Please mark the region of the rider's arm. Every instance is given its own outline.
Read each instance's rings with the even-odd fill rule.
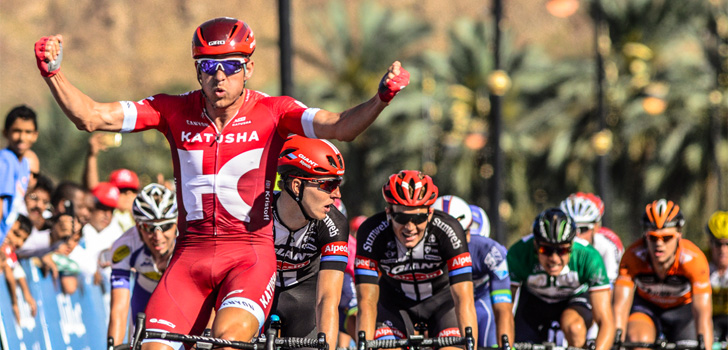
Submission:
[[[377,311],[377,305],[379,297],[379,287],[377,284],[369,283],[357,283],[356,286],[357,297],[359,306],[359,311],[357,319],[357,335],[359,331],[365,331],[367,339],[374,339],[374,335],[376,323]]]
[[[378,116],[388,104],[388,101],[382,101],[382,91],[383,87],[394,94],[406,86],[409,81],[409,73],[401,67],[400,61],[395,61],[389,68],[381,83],[380,92],[369,100],[345,111],[341,113],[336,113],[323,110],[319,110],[313,118],[313,130],[317,138],[330,139],[335,139],[343,141],[351,141],[373,123]]]
[[[513,294],[510,289],[511,285],[507,261],[506,262],[507,251],[505,247],[494,241],[492,247],[486,255],[486,263],[488,267],[490,282],[490,294],[492,309],[495,317],[496,337],[499,345],[502,345],[501,335],[506,334],[511,344],[514,340],[514,335]],[[470,254],[476,254],[472,249]],[[471,242],[474,242],[474,238],[471,238]]]
[[[126,288],[115,288],[111,290],[110,313],[108,331],[108,336],[114,338],[114,345],[119,345],[123,343],[125,334],[130,303],[130,290]]]
[[[474,291],[472,281],[464,281],[451,285],[451,293],[454,301],[456,313],[460,330],[462,336],[465,336],[465,328],[471,326],[475,343],[477,344],[478,329],[477,318],[474,305]]]
[[[316,320],[318,331],[325,333],[327,342],[329,345],[329,349],[335,349],[337,342],[338,330],[338,306],[341,294],[341,288],[343,284],[343,271],[326,269],[319,271],[317,285]]]
[[[610,349],[614,341],[615,329],[615,324],[613,318],[613,314],[611,306],[611,294],[609,289],[602,289],[589,292],[590,299],[593,309],[593,317],[595,322],[599,328],[596,341],[596,350],[605,350]]]
[[[513,343],[514,339],[514,327],[513,304],[509,302],[503,302],[501,303],[493,304],[493,310],[495,317],[497,334],[498,336],[498,344],[502,345],[500,335],[505,334],[508,336],[509,342]]]
[[[614,323],[617,329],[622,329],[622,341],[627,332],[627,322],[634,297],[634,289],[632,285],[626,284],[622,284],[618,282],[615,285],[613,304],[614,316]],[[622,276],[619,278],[626,278]]]
[[[711,293],[698,293],[693,294],[692,307],[692,312],[696,327],[697,333],[698,335],[702,335],[705,342],[705,349],[712,349],[713,337],[712,306]]]
[[[117,102],[111,103],[100,103],[95,101],[81,91],[68,81],[62,71],[58,71],[54,76],[44,78],[58,104],[67,116],[76,126],[80,130],[92,131],[96,130],[117,131],[121,130],[124,118],[123,110],[121,104]],[[51,36],[46,45],[46,49],[44,54],[46,59],[55,60],[60,52],[59,44],[63,41],[61,35]]]

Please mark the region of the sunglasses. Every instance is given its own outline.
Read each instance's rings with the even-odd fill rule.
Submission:
[[[572,246],[562,246],[542,245],[538,245],[537,249],[539,254],[541,254],[545,256],[550,256],[554,254],[555,253],[558,255],[565,255],[570,254],[572,250]]]
[[[577,229],[579,234],[583,234],[591,230],[593,230],[595,225],[593,224],[589,224],[585,225],[581,225],[577,226]]]
[[[667,243],[677,236],[673,233],[665,234],[660,234],[653,231],[649,231],[646,236],[649,241],[653,243],[655,243],[659,241],[664,241],[662,242]]]
[[[218,70],[222,69],[225,75],[229,76],[238,73],[243,70],[248,61],[248,58],[230,58],[222,60],[210,59],[200,59],[196,60],[197,64],[201,71],[209,75],[215,75]]]
[[[405,225],[411,222],[417,225],[424,223],[429,218],[429,213],[408,214],[399,212],[392,212],[390,215],[392,219],[396,222],[401,225]]]
[[[162,230],[160,231],[165,232],[173,228],[176,223],[175,221],[169,221],[167,222],[158,223],[148,222],[143,222],[139,224],[143,230],[150,233],[154,233],[157,229]]]
[[[38,172],[32,172],[30,173],[33,179],[37,179],[39,177],[40,173]]]
[[[718,248],[722,248],[724,246],[728,246],[728,241],[722,241],[714,239],[711,239],[711,244],[716,247]]]
[[[332,179],[325,179],[309,178],[297,177],[297,178],[308,182],[317,184],[318,188],[328,193],[332,192],[339,188],[343,181],[344,180],[340,177]]]

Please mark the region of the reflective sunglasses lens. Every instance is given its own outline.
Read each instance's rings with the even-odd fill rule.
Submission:
[[[392,217],[394,221],[402,225],[405,225],[412,221],[416,226],[426,221],[428,217],[427,213],[414,214],[396,213],[392,213]]]
[[[579,233],[582,234],[587,232],[592,229],[591,228],[590,226],[578,226],[577,228]]]
[[[175,224],[173,223],[166,223],[168,224],[159,225],[160,229],[164,232],[165,232],[171,229]]]
[[[199,64],[202,71],[209,75],[214,75],[221,68],[226,75],[230,75],[235,74],[241,71],[244,65],[244,61],[238,60],[199,60]]]
[[[331,180],[328,180],[319,182],[319,188],[327,192],[332,192],[337,189],[340,185],[342,181],[341,179],[335,179]]]
[[[539,245],[538,248],[538,253],[546,256],[550,256],[554,254],[555,253],[558,255],[565,255],[570,253],[571,251],[571,247],[559,247],[555,246]]]
[[[148,232],[153,232],[159,229],[163,232],[165,232],[169,230],[173,227],[175,223],[174,222],[170,222],[170,223],[161,224],[149,223],[142,223],[141,225],[144,230]]]
[[[660,235],[656,234],[648,233],[647,237],[651,242],[656,243],[656,242],[661,240],[666,243],[673,239],[675,236],[674,234],[670,234]]]

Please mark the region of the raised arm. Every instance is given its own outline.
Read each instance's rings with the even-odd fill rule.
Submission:
[[[38,67],[58,104],[67,116],[80,130],[91,131],[97,130],[116,131],[121,130],[123,119],[123,111],[122,106],[119,102],[109,103],[100,103],[95,101],[71,84],[60,70],[60,65],[62,58],[62,44],[63,40],[61,34],[48,37],[44,37],[35,43],[35,54]]]
[[[382,111],[394,97],[397,93],[409,84],[409,73],[401,65],[400,61],[395,61],[387,70],[380,83],[377,95],[365,102],[349,109],[341,113],[336,113],[323,110],[318,111],[313,120],[315,133],[318,138],[329,139],[335,139],[343,141],[352,141],[370,125],[372,124]]]
[[[373,339],[376,326],[377,309],[377,305],[379,297],[379,287],[377,284],[367,283],[356,284],[356,289],[359,307],[359,313],[357,319],[357,336],[359,331],[365,331],[367,339]]]
[[[461,334],[463,336],[465,336],[465,327],[471,327],[473,334],[475,344],[478,344],[478,330],[477,317],[474,305],[474,294],[473,283],[470,281],[465,281],[451,285],[451,293],[454,301],[455,309]]]

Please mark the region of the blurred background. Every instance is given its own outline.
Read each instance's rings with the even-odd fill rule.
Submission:
[[[494,225],[492,236],[507,245],[528,232],[534,216],[544,208],[554,206],[574,191],[597,192],[606,201],[605,225],[615,230],[627,245],[642,232],[638,223],[646,203],[662,197],[676,201],[687,215],[686,237],[705,244],[704,224],[711,213],[728,207],[728,0],[673,1],[665,0],[475,0],[327,1],[219,1],[0,0],[0,112],[3,117],[16,105],[26,104],[39,113],[39,140],[33,148],[40,157],[42,171],[56,180],[81,180],[89,134],[76,130],[57,107],[35,65],[32,46],[39,37],[60,32],[64,37],[63,71],[75,85],[98,101],[138,100],[157,93],[179,94],[198,88],[189,46],[193,30],[212,17],[231,16],[244,20],[253,28],[257,41],[255,73],[248,87],[277,96],[283,89],[307,105],[340,111],[371,98],[386,67],[397,59],[412,73],[411,83],[367,131],[350,144],[337,143],[345,154],[347,170],[342,193],[349,215],[370,215],[384,208],[380,187],[389,175],[401,169],[420,169],[433,177],[442,194],[455,194],[486,209]],[[100,177],[105,178],[113,169],[124,167],[137,171],[145,185],[159,174],[172,178],[169,148],[161,133],[124,134],[121,145],[99,155]],[[281,83],[278,4],[282,2],[289,10],[291,52],[291,86]]]

